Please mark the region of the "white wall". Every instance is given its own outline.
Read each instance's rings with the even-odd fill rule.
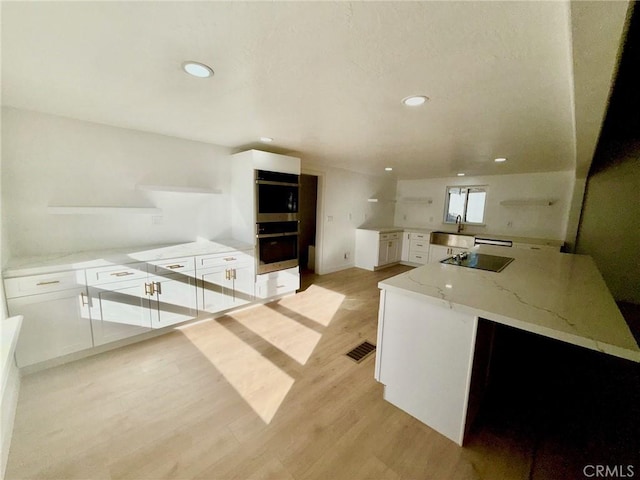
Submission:
[[[4,232],[9,244],[5,254],[20,256],[189,241],[199,237],[210,238],[230,236],[229,195],[201,195],[136,191],[136,184],[189,186],[217,188],[227,191],[230,173],[229,150],[218,146],[160,135],[102,125],[10,108],[2,108],[2,183]],[[126,214],[104,215],[54,215],[47,212],[47,205],[88,205],[153,206],[163,209],[161,224],[152,224],[152,216]]]
[[[446,187],[456,185],[487,185],[487,195],[484,227],[470,227],[465,230],[472,233],[484,233],[564,240],[573,189],[574,177],[572,172],[552,172],[548,173],[521,174],[469,177],[456,177],[397,181],[397,197],[428,197],[432,203],[413,203],[397,202],[395,209],[395,225],[400,226],[439,229],[453,227],[443,222]],[[552,206],[506,206],[499,204],[502,200],[525,199],[540,199],[549,198],[555,201]]]
[[[354,266],[355,244],[355,230],[362,226],[388,226],[393,224],[394,208],[391,202],[370,203],[366,200],[373,197],[393,198],[395,194],[395,181],[392,177],[376,176],[369,176],[337,168],[316,168],[302,159],[302,172],[319,176],[319,195],[322,200],[319,208],[317,236],[321,236],[321,249],[315,253],[319,256],[318,273],[323,274],[333,272]],[[346,253],[348,258],[344,258]]]
[[[640,140],[630,140],[609,145],[602,153],[608,160],[604,166],[594,169],[588,179],[577,244],[577,253],[592,255],[612,294],[616,300],[640,305],[640,261],[638,257],[638,245],[640,245],[640,193]]]

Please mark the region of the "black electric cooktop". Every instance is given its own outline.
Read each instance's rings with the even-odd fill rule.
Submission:
[[[514,258],[491,255],[472,252],[467,252],[447,258],[439,263],[461,266],[469,268],[479,269],[494,272],[500,272],[515,259]]]

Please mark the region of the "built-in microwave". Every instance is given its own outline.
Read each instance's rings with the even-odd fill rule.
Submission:
[[[256,222],[275,222],[298,221],[299,182],[299,176],[295,174],[276,172],[261,170],[255,170],[256,194]]]
[[[298,231],[299,233],[298,221],[286,221],[284,222],[264,222],[256,224],[257,236],[256,250],[257,258],[257,273],[260,274],[281,270],[298,266]]]

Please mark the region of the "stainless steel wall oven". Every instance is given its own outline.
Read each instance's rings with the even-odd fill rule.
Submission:
[[[299,263],[298,239],[299,231],[298,210],[299,176],[294,174],[257,170],[255,174],[256,186],[256,235],[257,273],[262,274],[294,267]]]
[[[256,186],[256,222],[277,222],[298,220],[299,175],[260,170],[255,170]]]

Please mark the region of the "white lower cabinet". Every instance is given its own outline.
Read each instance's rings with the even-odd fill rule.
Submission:
[[[409,238],[408,261],[417,264],[427,264],[429,259],[429,251],[430,247],[429,242],[429,234],[423,233],[410,233]]]
[[[300,276],[298,266],[290,269],[259,275],[257,276],[256,285],[256,298],[266,298],[293,293],[300,288]]]
[[[467,398],[470,386],[475,341],[478,323],[477,317],[432,304],[417,298],[392,291],[381,290],[379,315],[375,378],[385,385],[383,398],[462,446],[468,408]]]
[[[517,248],[531,250],[535,251],[550,252],[560,252],[562,246],[554,245],[544,245],[534,244],[520,243],[514,242],[512,245],[513,248]]]
[[[7,299],[10,315],[23,315],[24,317],[16,349],[16,360],[18,367],[23,367],[93,347],[92,334],[87,305],[86,287],[77,287],[73,289]]]
[[[193,257],[168,260],[163,262],[139,263],[87,269],[87,277],[89,285],[90,313],[95,345],[101,345],[189,320],[197,316],[196,283]]]
[[[9,315],[24,315],[16,349],[16,362],[20,368],[71,353],[93,347],[84,272],[68,271],[4,279]]]
[[[146,332],[151,330],[151,311],[149,303],[149,283],[138,280],[130,280],[89,287],[90,313],[95,345],[97,346]]]
[[[254,257],[249,252],[235,252],[230,254],[196,257],[196,264],[198,283],[198,311],[214,313],[246,304],[254,299],[255,279]]]
[[[250,266],[241,266],[224,268],[220,267],[216,269],[208,269],[198,273],[198,281],[199,285],[198,290],[198,307],[201,311],[213,313],[242,305],[252,301],[254,297],[254,281],[253,268]]]
[[[153,294],[150,296],[151,318],[151,324],[152,328],[160,328],[190,320],[198,315],[197,304],[197,290],[195,272],[184,272],[186,273],[172,274],[167,276],[150,278],[150,282]]]
[[[300,284],[298,268],[258,276],[256,285],[254,249],[248,249],[215,254],[145,262],[139,261],[132,263],[8,278],[3,281],[10,315],[23,315],[24,319],[16,350],[17,363],[20,368],[72,353],[106,344],[193,319],[203,312],[215,313],[239,307],[253,301],[258,287],[260,299],[297,291]]]
[[[357,267],[371,270],[396,263],[401,260],[403,235],[400,231],[396,231],[384,233],[374,230],[356,229],[356,242],[355,265]]]

